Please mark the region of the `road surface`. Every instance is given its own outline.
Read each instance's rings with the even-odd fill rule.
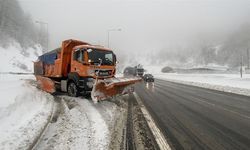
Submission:
[[[157,79],[154,84],[138,84],[135,89],[137,94],[138,94],[164,134],[167,139],[171,142],[172,147],[179,150],[182,149],[216,149],[220,150],[227,149],[250,149],[250,97],[210,90],[197,87],[179,84]]]

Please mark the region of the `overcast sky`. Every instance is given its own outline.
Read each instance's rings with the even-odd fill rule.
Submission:
[[[75,38],[97,44],[107,45],[107,30],[113,28],[121,28],[122,32],[111,32],[110,37],[110,42],[111,48],[123,53],[130,52],[138,52],[164,49],[169,46],[186,44],[193,40],[211,40],[222,39],[228,34],[235,30],[242,24],[250,21],[250,0],[154,0],[66,0],[19,0],[25,11],[29,13],[34,20],[40,20],[49,23],[50,41],[50,49],[58,47],[63,39]]]

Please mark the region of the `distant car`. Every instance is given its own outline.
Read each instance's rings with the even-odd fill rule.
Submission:
[[[154,82],[154,78],[152,74],[146,74],[143,76],[143,80],[146,82]]]

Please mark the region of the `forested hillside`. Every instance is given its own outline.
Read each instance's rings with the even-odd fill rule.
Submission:
[[[44,53],[44,48],[46,44],[45,42],[47,37],[44,31],[37,25],[36,27],[34,20],[32,20],[30,16],[24,12],[17,0],[0,0],[0,59],[4,65],[0,65],[0,73],[9,72],[32,72],[33,68],[33,63],[31,62],[36,60],[38,55],[42,54],[42,50]]]
[[[28,14],[24,13],[18,1],[16,0],[0,0],[0,46],[5,47],[9,45],[10,43],[14,41],[20,44],[22,48],[26,48],[31,47],[38,43],[44,43],[43,40],[45,38],[40,38],[46,36],[43,34],[45,33],[40,31],[39,26],[37,27],[36,28],[35,23]]]
[[[243,25],[227,39],[223,45],[222,49],[218,52],[218,62],[226,64],[228,64],[231,66],[239,66],[242,58],[243,60],[243,64],[246,65],[248,64],[249,60],[250,42],[250,24],[245,24]]]
[[[180,66],[185,65],[189,65],[189,67],[196,66],[204,66],[214,64],[220,65],[227,66],[231,68],[239,67],[242,60],[244,66],[248,66],[250,57],[250,23],[245,23],[247,24],[242,25],[236,30],[230,34],[224,39],[217,41],[212,39],[209,41],[203,40],[202,42],[198,42],[190,45],[186,47],[182,47],[166,48],[161,50],[160,52],[153,55],[151,54],[147,59],[151,59],[152,57],[153,62],[159,62],[159,64],[166,62],[166,63],[170,62],[173,64],[179,64]]]

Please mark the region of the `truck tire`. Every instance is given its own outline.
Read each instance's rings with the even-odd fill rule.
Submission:
[[[75,83],[73,82],[69,82],[67,90],[69,96],[76,97],[80,96],[79,95],[79,89]]]

